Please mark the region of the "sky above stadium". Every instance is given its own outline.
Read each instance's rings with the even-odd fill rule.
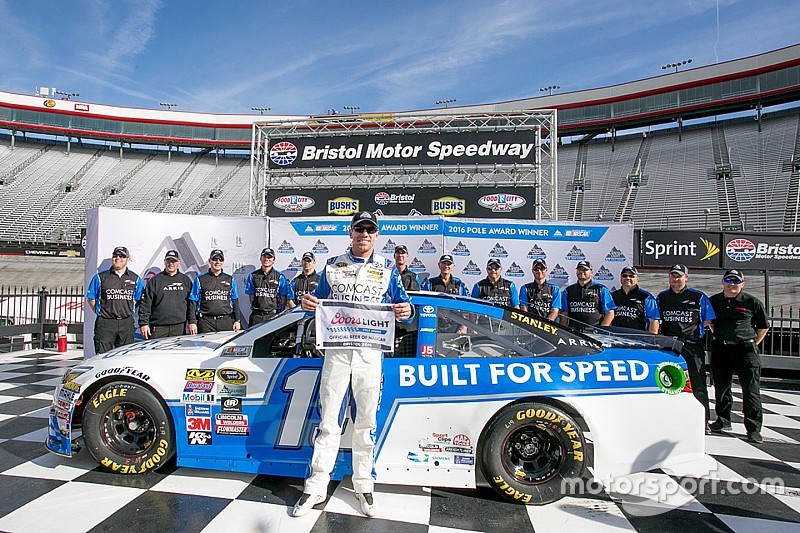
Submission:
[[[662,65],[692,59],[691,68],[752,55],[799,43],[800,2],[784,0],[706,0],[503,1],[469,0],[435,1],[263,1],[106,0],[40,1],[0,0],[0,90],[32,95],[39,85],[80,94],[76,101],[159,109],[159,102],[176,103],[179,110],[221,113],[251,113],[251,107],[271,107],[271,114],[315,114],[356,105],[363,112],[435,108],[437,100],[455,99],[458,106],[541,96],[541,88],[557,84],[562,92],[605,86],[663,74]]]

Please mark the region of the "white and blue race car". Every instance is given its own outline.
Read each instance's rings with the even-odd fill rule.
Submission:
[[[610,334],[583,333],[525,312],[463,297],[420,292],[411,294],[418,319],[418,330],[400,338],[397,350],[383,362],[384,377],[376,437],[375,466],[377,483],[469,488],[485,482],[510,501],[539,505],[560,499],[569,483],[591,476],[602,484],[620,475],[692,461],[704,455],[704,414],[687,381],[685,363],[675,351],[648,342]],[[323,359],[315,348],[314,316],[295,309],[244,331],[179,337],[141,342],[94,357],[68,371],[54,393],[46,445],[54,453],[69,457],[80,447],[79,439],[105,469],[125,475],[152,472],[175,456],[179,466],[306,478],[319,416],[318,388]],[[343,440],[332,478],[340,479],[350,473],[351,409],[343,409]]]

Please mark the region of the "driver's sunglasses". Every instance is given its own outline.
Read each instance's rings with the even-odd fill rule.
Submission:
[[[722,280],[726,283],[734,285],[738,285],[742,283],[742,280],[741,280],[734,278],[727,277]]]
[[[113,253],[112,258],[127,258],[127,256],[120,254],[114,254]]]
[[[374,226],[357,226],[352,228],[353,233],[361,233],[365,232],[371,235],[376,234],[378,230],[378,228]]]
[[[621,278],[628,278],[632,279],[636,277],[635,276],[631,274],[625,274],[621,275]]]
[[[498,266],[487,266],[487,270],[494,271],[499,270],[502,268]]]
[[[532,270],[537,271],[546,271],[546,267],[542,266],[537,266],[532,268],[534,269]]]

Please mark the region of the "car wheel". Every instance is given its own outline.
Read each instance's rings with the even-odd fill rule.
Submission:
[[[117,382],[108,384],[96,392],[89,400],[83,416],[82,427],[85,443],[91,454],[99,463],[109,471],[128,474],[140,474],[155,470],[170,459],[175,452],[174,433],[169,419],[160,401],[147,388],[131,383]]]
[[[541,505],[556,501],[576,487],[571,484],[580,479],[584,471],[585,439],[579,427],[573,419],[560,409],[542,403],[521,403],[505,407],[493,418],[487,427],[481,452],[480,463],[484,476],[493,489],[506,499],[518,503]]]

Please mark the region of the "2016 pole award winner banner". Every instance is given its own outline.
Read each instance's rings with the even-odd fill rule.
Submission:
[[[351,242],[349,237],[350,217],[305,217],[292,219],[274,218],[269,220],[270,238],[270,245],[276,252],[275,267],[291,280],[302,270],[301,260],[303,253],[310,251],[315,254],[317,271],[321,272],[328,259],[346,252],[349,248]],[[380,254],[392,259],[396,245],[405,245],[409,251],[408,265],[409,270],[418,274],[421,282],[432,272],[438,273],[437,261],[443,252],[443,230],[444,222],[442,217],[379,217],[379,228],[380,232],[374,249]]]
[[[380,304],[348,302],[337,300],[320,300],[315,314],[316,340],[317,348],[321,350],[335,348],[366,348],[384,351],[392,351],[394,347],[395,317],[391,304]]]
[[[486,264],[490,258],[500,259],[503,269],[503,276],[513,281],[518,287],[533,280],[531,269],[532,261],[540,258],[547,260],[549,282],[563,287],[576,281],[575,266],[580,260],[588,260],[592,263],[595,280],[611,288],[619,287],[619,272],[625,264],[633,264],[633,224],[611,224],[573,223],[500,220],[494,221],[471,219],[444,219],[444,245],[446,250],[453,255],[456,263],[453,275],[461,278],[470,288],[486,275]]]

